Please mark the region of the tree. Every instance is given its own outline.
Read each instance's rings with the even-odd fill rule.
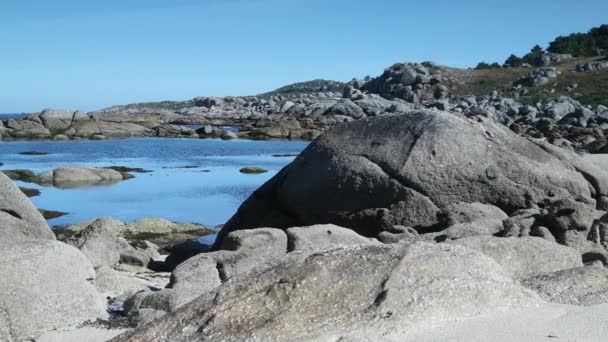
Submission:
[[[475,69],[483,70],[481,69],[496,69],[501,68],[500,64],[499,64],[495,62],[490,64],[483,61],[479,63],[476,65]]]
[[[507,59],[504,64],[504,67],[518,67],[522,66],[523,62],[523,59],[513,54],[511,54]]]
[[[534,65],[537,65],[540,58],[545,52],[544,49],[537,44],[531,49],[529,53],[523,56],[523,62]]]
[[[575,33],[567,36],[559,36],[553,41],[549,43],[548,51],[552,53],[561,54],[569,54],[581,57],[593,55],[593,50],[596,46],[595,40],[591,35],[583,33]]]

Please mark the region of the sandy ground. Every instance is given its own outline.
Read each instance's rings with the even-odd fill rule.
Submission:
[[[103,328],[93,327],[82,327],[78,328],[66,329],[47,333],[36,340],[36,342],[105,342],[126,331],[125,329],[113,329],[111,330]]]
[[[490,341],[521,342],[531,341],[582,342],[608,342],[608,304],[585,307],[564,305],[548,304],[537,308],[523,308],[483,315],[460,321],[447,322],[436,326],[423,329],[401,337],[400,341],[432,342],[486,342]]]

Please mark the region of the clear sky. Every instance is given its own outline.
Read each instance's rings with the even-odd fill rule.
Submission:
[[[608,21],[608,0],[512,0],[508,1],[476,0],[465,1],[445,0],[169,0],[0,0],[0,112],[31,112],[47,107],[92,110],[112,105],[146,101],[181,100],[204,95],[253,95],[295,82],[318,78],[346,81],[352,78],[380,74],[384,68],[396,62],[433,60],[448,66],[471,67],[481,60],[502,62],[511,53],[523,54],[537,43],[544,46],[557,35],[583,31]]]

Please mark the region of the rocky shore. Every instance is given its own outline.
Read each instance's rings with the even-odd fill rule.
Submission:
[[[47,109],[20,119],[2,120],[0,126],[0,140],[39,139],[66,140],[142,137],[215,138],[228,139],[279,139],[312,140],[325,131],[341,123],[388,114],[404,113],[414,109],[432,108],[470,117],[484,117],[505,125],[520,135],[549,141],[553,145],[602,153],[607,149],[608,107],[601,105],[591,106],[582,104],[573,98],[579,96],[576,82],[570,81],[568,96],[551,96],[563,81],[557,75],[576,74],[577,64],[564,64],[563,59],[548,59],[546,66],[514,72],[511,89],[476,94],[472,88],[489,76],[477,70],[448,68],[431,62],[415,63],[398,63],[388,67],[379,77],[353,80],[347,83],[318,80],[286,87],[273,92],[256,96],[230,97],[201,97],[181,102],[173,101],[116,106],[90,113],[78,111]],[[518,101],[531,93],[538,91],[547,100],[531,103]],[[238,132],[223,130],[224,126],[238,127]],[[601,64],[606,62],[597,59],[587,63]],[[597,67],[589,72],[601,72],[602,68]],[[184,127],[197,124],[200,128]]]
[[[8,178],[0,174],[0,233],[7,262],[0,267],[4,279],[0,282],[0,339],[7,341],[65,339],[85,333],[101,341],[116,336],[113,341],[320,341],[395,341],[417,336],[424,340],[452,328],[448,336],[468,340],[467,330],[485,322],[512,321],[522,340],[542,340],[551,336],[597,341],[608,337],[597,325],[608,319],[608,218],[608,163],[603,156],[577,152],[565,145],[556,146],[549,141],[519,135],[493,117],[428,109],[384,114],[345,123],[331,129],[314,141],[304,152],[245,201],[220,232],[213,247],[188,239],[214,232],[199,226],[179,225],[155,218],[126,224],[108,217],[57,231],[59,242],[32,204]],[[492,339],[504,332],[487,327],[475,331],[475,338]],[[557,311],[576,322],[577,335],[565,328],[569,323],[546,315]]]

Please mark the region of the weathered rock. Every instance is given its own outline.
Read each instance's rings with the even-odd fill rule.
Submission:
[[[263,229],[245,230],[234,232],[229,235],[221,246],[222,250],[208,253],[202,253],[190,258],[177,266],[171,276],[171,281],[167,288],[161,291],[139,293],[129,298],[125,304],[125,312],[132,320],[142,323],[160,316],[166,312],[172,312],[193,300],[197,297],[210,291],[221,285],[222,282],[239,275],[243,275],[257,268],[263,269],[280,261],[287,251],[287,237],[283,231],[276,229]]]
[[[110,169],[105,168],[83,167],[78,167],[60,167],[53,170],[42,173],[38,176],[41,183],[51,185],[62,188],[70,188],[91,185],[111,184],[120,181],[134,177],[127,173],[123,173]]]
[[[547,241],[543,239],[535,237],[511,238],[502,238],[482,236],[478,236],[455,240],[450,243],[459,245],[479,251],[491,257],[499,263],[504,269],[518,279],[526,278],[542,274],[554,272],[576,267],[582,266],[582,259],[580,253],[571,248]]]
[[[256,174],[265,173],[269,171],[260,167],[250,166],[248,167],[244,167],[239,170],[241,173],[250,174]]]
[[[184,223],[176,223],[160,218],[144,218],[132,222],[123,226],[119,227],[119,235],[129,240],[148,240],[152,242],[163,246],[173,244],[191,239],[197,239],[203,236],[215,233],[215,231],[204,226],[196,224]]]
[[[294,227],[286,230],[288,241],[288,251],[319,251],[341,247],[349,246],[368,245],[375,244],[371,240],[360,235],[349,229],[330,224],[328,225],[318,225],[306,227]]]
[[[112,297],[123,296],[136,293],[142,291],[153,289],[158,289],[156,285],[127,272],[118,271],[106,266],[101,266],[96,271],[95,286],[99,292],[106,296]]]
[[[46,332],[69,325],[76,325],[88,320],[107,317],[103,298],[89,281],[95,279],[95,273],[90,263],[83,254],[73,247],[54,241],[32,240],[16,243],[3,240],[0,244],[0,252],[2,259],[0,266],[0,313],[0,341],[25,341],[37,337]]]
[[[600,217],[603,213],[595,210],[594,208],[571,199],[566,199],[553,202],[548,207],[548,213],[545,217],[545,223],[555,237],[558,243],[573,247],[578,249],[583,248],[587,241],[588,236],[594,221]]]
[[[269,341],[296,340],[334,340],[339,333],[355,336],[379,336],[385,333],[402,333],[416,323],[432,323],[490,312],[500,307],[537,302],[535,296],[513,283],[509,276],[493,260],[474,251],[451,245],[418,243],[413,245],[392,245],[352,247],[308,255],[295,254],[270,269],[230,280],[216,290],[202,296],[181,309],[135,331],[120,337],[115,341],[177,341],[198,340],[231,341],[250,339]]]
[[[137,251],[123,238],[118,237],[119,226],[123,223],[108,217],[94,221],[84,229],[77,232],[66,239],[65,242],[80,249],[89,259],[94,267],[106,266],[113,267],[120,262],[138,265],[139,266],[146,266],[150,259],[142,253]]]
[[[608,302],[608,268],[601,266],[586,266],[582,267],[573,268],[537,276],[523,280],[521,284],[536,292],[545,300],[556,303],[578,305],[593,305]]]
[[[232,230],[267,226],[282,228],[311,225],[318,223],[331,223],[354,229],[364,235],[373,236],[394,225],[411,226],[422,232],[437,224],[437,213],[448,205],[457,202],[478,202],[493,205],[508,213],[543,202],[547,198],[575,198],[594,206],[595,199],[587,181],[569,162],[570,153],[564,151],[564,158],[558,158],[535,144],[490,121],[474,122],[446,112],[418,111],[400,115],[388,115],[344,124],[326,133],[314,142],[288,166],[260,188],[243,204],[222,230],[218,240]]]
[[[384,243],[409,243],[414,242],[419,239],[419,234],[415,229],[411,227],[397,226],[393,226],[382,232],[378,236],[378,240]]]
[[[8,242],[11,241],[17,242],[23,240],[31,239],[54,240],[55,236],[49,228],[42,216],[29,200],[9,178],[0,172],[0,241]]]

